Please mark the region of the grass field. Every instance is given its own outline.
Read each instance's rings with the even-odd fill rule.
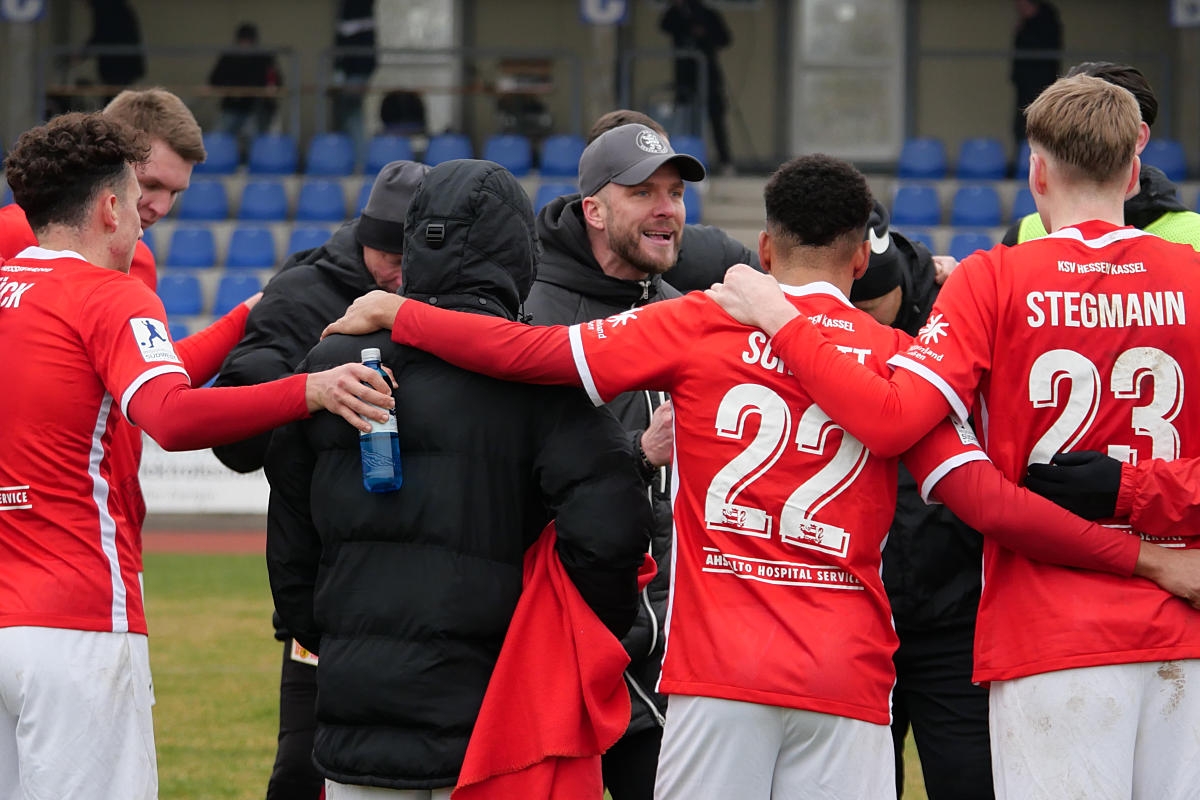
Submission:
[[[278,707],[278,686],[281,645],[272,638],[270,594],[262,555],[146,554],[145,582],[151,639],[150,650],[157,702],[154,713],[160,777],[160,795],[163,800],[256,800],[263,797],[274,754]],[[912,743],[907,747],[905,800],[926,800]]]

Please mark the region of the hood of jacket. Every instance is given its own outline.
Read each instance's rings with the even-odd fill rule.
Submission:
[[[1138,194],[1127,200],[1125,204],[1125,223],[1143,229],[1167,212],[1188,210],[1178,199],[1177,188],[1159,168],[1143,163],[1140,172]]]
[[[497,163],[479,160],[454,160],[438,165],[428,172],[410,205],[405,223],[402,295],[440,306],[516,319],[535,277],[540,250],[530,200],[515,177]]]
[[[582,214],[582,198],[576,194],[556,198],[543,207],[537,218],[537,230],[544,250],[537,277],[539,282],[552,284],[597,300],[607,301],[619,306],[630,307],[665,297],[673,297],[679,295],[657,274],[641,280],[614,278],[604,273],[592,252]]]
[[[941,288],[936,281],[936,270],[930,251],[921,243],[907,238],[893,230],[891,234],[900,255],[902,296],[902,305],[892,326],[915,336],[924,325]]]

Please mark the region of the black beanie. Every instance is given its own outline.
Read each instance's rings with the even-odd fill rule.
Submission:
[[[398,160],[385,165],[375,180],[368,199],[356,228],[356,237],[360,245],[389,253],[398,254],[403,252],[404,222],[409,206],[429,167],[412,161]]]
[[[885,207],[879,201],[875,200],[866,231],[866,239],[872,244],[868,268],[864,275],[853,282],[850,295],[851,301],[864,301],[881,297],[902,284],[900,254],[892,239],[889,229],[890,217]]]

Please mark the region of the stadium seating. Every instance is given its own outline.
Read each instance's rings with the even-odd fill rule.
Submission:
[[[381,134],[373,137],[368,144],[363,173],[368,176],[375,176],[388,163],[398,160],[416,160],[408,137]]]
[[[174,229],[171,236],[165,266],[170,267],[201,268],[216,266],[216,246],[213,232],[209,227],[201,225],[181,225]]]
[[[143,243],[148,247],[151,253],[157,256],[157,251],[155,241],[155,235],[152,229],[144,229],[142,239]]]
[[[949,248],[949,255],[960,261],[977,250],[989,250],[995,243],[991,236],[983,232],[958,232],[951,237]]]
[[[168,317],[175,315],[195,315],[201,313],[204,304],[203,295],[199,279],[194,274],[178,272],[168,272],[158,278],[157,293],[162,301]]]
[[[961,179],[999,180],[1005,178],[1007,171],[1007,159],[1004,146],[999,139],[992,137],[977,137],[964,140],[959,151],[956,175]]]
[[[248,162],[248,171],[252,174],[277,175],[293,174],[297,171],[299,159],[296,139],[288,134],[275,134],[269,133],[256,136],[251,144]]]
[[[539,212],[545,205],[559,196],[571,194],[577,194],[578,190],[574,184],[555,182],[542,182],[537,188],[533,204],[535,213]]]
[[[424,158],[424,163],[433,166],[450,160],[474,158],[473,146],[468,136],[460,133],[445,132],[431,137]]]
[[[305,171],[308,175],[321,176],[344,176],[353,174],[356,160],[354,141],[347,133],[324,133],[313,136],[306,151]]]
[[[368,179],[363,182],[357,197],[355,215],[361,215],[362,212],[369,199],[370,193],[373,187],[374,179]]]
[[[917,226],[933,226],[941,223],[941,213],[940,202],[936,188],[930,185],[920,184],[908,184],[899,186],[895,193],[891,214],[891,223],[900,226],[910,225]]]
[[[1015,223],[1019,221],[1028,215],[1036,212],[1036,206],[1031,191],[1026,185],[1018,189],[1014,198],[1011,221]]]
[[[1023,139],[1019,144],[1015,164],[1014,177],[1021,180],[1027,179],[1029,174],[1029,165],[1030,149],[1028,141]]]
[[[998,192],[991,184],[961,186],[954,194],[951,209],[951,225],[985,227],[1000,225],[1002,217],[1001,204]]]
[[[573,180],[577,175],[579,159],[585,147],[585,143],[582,137],[571,134],[556,134],[546,138],[541,146],[540,173],[543,177],[568,177]]]
[[[902,231],[896,231],[908,239],[913,242],[919,242],[932,252],[936,254],[933,236],[929,231],[921,229],[906,229]]]
[[[684,194],[683,198],[686,212],[685,221],[688,224],[696,224],[700,223],[702,216],[702,198],[694,183],[685,183]]]
[[[233,174],[238,168],[240,161],[239,145],[237,139],[233,134],[221,132],[205,132],[203,136],[203,142],[206,153],[205,161],[195,165],[194,172],[200,175],[222,175]]]
[[[178,218],[182,220],[214,221],[227,219],[229,215],[229,206],[224,183],[217,179],[205,179],[201,178],[193,181],[179,199]]]
[[[170,336],[173,342],[177,342],[182,339],[188,336],[190,332],[187,324],[180,321],[172,320],[168,320],[168,328]]]
[[[900,178],[923,179],[941,179],[947,176],[948,162],[945,144],[941,139],[934,137],[916,137],[908,139],[903,143],[897,166],[897,173]]]
[[[331,231],[323,226],[309,225],[297,225],[291,231],[287,245],[287,256],[298,252],[312,249],[322,245],[331,237]]]
[[[1142,163],[1152,165],[1163,171],[1169,180],[1176,183],[1186,180],[1188,172],[1183,146],[1178,140],[1167,138],[1150,139],[1140,156]]]
[[[313,178],[304,180],[300,188],[295,217],[298,221],[343,221],[346,217],[346,207],[345,196],[340,182],[327,179]]]
[[[232,231],[224,266],[231,268],[254,268],[258,269],[271,268],[276,265],[275,242],[273,234],[269,228],[261,226],[239,226]]]
[[[281,221],[288,218],[288,204],[286,192],[283,183],[277,179],[251,180],[244,185],[238,212],[238,219],[261,221]]]
[[[212,313],[216,316],[221,316],[229,312],[241,302],[262,289],[261,281],[256,274],[245,272],[233,272],[223,275],[218,283]]]
[[[533,151],[531,143],[527,137],[517,134],[495,134],[486,140],[481,158],[495,162],[504,167],[515,176],[522,177],[530,173],[533,165]]]
[[[699,136],[681,134],[673,137],[670,141],[672,148],[678,153],[683,153],[691,155],[699,160],[707,169],[708,165],[706,141]]]
[[[11,190],[6,181],[0,189],[0,206],[7,205],[13,202],[13,198]]]

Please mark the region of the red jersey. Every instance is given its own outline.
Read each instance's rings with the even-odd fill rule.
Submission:
[[[38,243],[23,210],[15,202],[0,208],[0,261],[11,259],[27,247],[36,247]],[[157,284],[157,273],[155,257],[144,241],[138,240],[129,273],[142,281],[154,291]]]
[[[129,502],[121,494],[138,479],[130,469],[128,446],[113,431],[134,431],[122,418],[135,391],[154,377],[171,372],[186,373],[169,340],[161,301],[141,281],[88,263],[76,254],[31,248],[0,267],[0,371],[7,376],[6,391],[0,394],[0,416],[9,421],[0,448],[0,627],[31,625],[86,630],[146,633],[140,586],[139,520],[129,519]]]
[[[1012,248],[1002,246],[966,259],[947,283],[912,347],[890,363],[913,371],[939,388],[959,415],[975,412],[989,457],[1008,478],[1019,482],[1030,462],[1045,462],[1061,450],[1099,450],[1127,462],[1200,456],[1200,413],[1182,413],[1186,386],[1200,387],[1200,354],[1193,326],[1200,320],[1200,257],[1188,246],[1170,243],[1136,229],[1092,221]],[[999,680],[1060,669],[1118,663],[1200,657],[1200,617],[1194,609],[1148,581],[1061,568],[1026,559],[985,539],[984,587],[976,634],[975,676],[979,680]],[[1200,546],[1192,530],[1189,537],[1158,540],[1170,546]]]
[[[597,404],[635,387],[670,391],[675,410],[674,541],[666,650],[659,688],[662,692],[707,696],[804,709],[887,724],[894,676],[892,656],[897,641],[880,575],[882,545],[895,510],[898,460],[876,458],[816,406],[771,350],[765,333],[737,324],[703,294],[693,293],[680,300],[656,304],[570,328],[569,337],[582,383]],[[829,283],[788,290],[793,303],[825,330],[840,347],[880,374],[887,374],[886,359],[910,341],[905,333],[878,325]],[[984,458],[969,432],[960,434],[947,422],[904,457],[926,494],[941,475],[963,461]]]

